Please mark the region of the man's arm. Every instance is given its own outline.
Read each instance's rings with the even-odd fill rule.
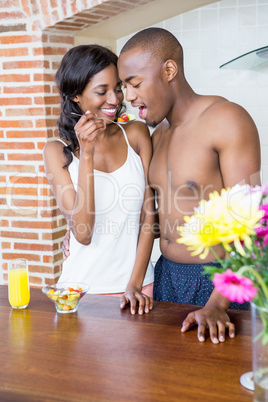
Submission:
[[[208,135],[211,140],[213,148],[219,155],[219,168],[221,173],[224,188],[231,187],[237,184],[245,184],[256,185],[260,184],[260,144],[258,132],[255,124],[249,114],[240,106],[227,101],[214,104],[207,113],[206,120],[206,124],[208,128]],[[185,332],[194,324],[198,324],[198,338],[201,342],[205,340],[205,334],[206,328],[209,328],[210,337],[213,343],[217,343],[225,341],[225,332],[227,327],[230,337],[235,337],[235,326],[231,322],[226,312],[231,302],[220,294],[214,289],[208,301],[204,307],[189,314],[183,323],[181,331]]]
[[[222,175],[223,185],[224,188],[231,187],[237,184],[249,184],[253,186],[261,184],[260,183],[261,154],[259,137],[256,125],[247,111],[240,106],[230,102],[224,102],[217,114],[217,110],[213,111],[218,116],[217,125],[217,131],[214,136],[214,146],[219,155],[220,170]],[[214,109],[221,107],[218,105],[214,105]]]

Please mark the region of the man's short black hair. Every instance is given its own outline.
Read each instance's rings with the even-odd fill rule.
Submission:
[[[139,48],[143,51],[150,54],[153,58],[158,59],[163,63],[169,59],[173,60],[178,63],[178,66],[183,70],[183,51],[182,47],[177,39],[173,34],[166,30],[161,28],[151,27],[140,31],[128,40],[121,50],[121,54],[126,52],[135,48]]]

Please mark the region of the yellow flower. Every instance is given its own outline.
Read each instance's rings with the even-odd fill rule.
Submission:
[[[252,241],[250,236],[255,233],[255,229],[260,226],[259,221],[263,215],[263,212],[259,210],[259,205],[261,198],[261,193],[250,193],[248,185],[242,186],[237,185],[232,188],[227,190],[223,189],[220,194],[216,191],[210,194],[208,201],[202,200],[191,217],[187,216],[184,219],[186,223],[184,225],[177,228],[181,237],[176,241],[180,244],[185,244],[190,252],[192,251],[191,255],[196,255],[200,254],[200,259],[205,259],[209,252],[209,247],[222,244],[226,251],[231,251],[230,243],[233,243],[238,253],[245,255],[244,249],[241,243],[242,240],[247,248],[251,247]]]

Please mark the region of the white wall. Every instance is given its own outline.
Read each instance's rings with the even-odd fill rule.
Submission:
[[[184,48],[185,74],[189,83],[197,93],[224,96],[229,100],[238,103],[248,111],[256,123],[260,135],[262,154],[262,174],[263,182],[268,182],[268,63],[253,70],[230,70],[219,69],[219,66],[230,60],[254,49],[268,45],[268,0],[223,0],[174,17],[155,25],[171,31],[177,38]],[[118,39],[117,44],[118,53],[127,40],[131,35]],[[159,253],[158,242],[154,248],[153,258],[154,262]]]

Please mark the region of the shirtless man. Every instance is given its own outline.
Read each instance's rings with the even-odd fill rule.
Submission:
[[[189,314],[183,323],[181,331],[185,332],[194,324],[198,324],[198,338],[201,342],[205,340],[205,332],[208,327],[212,343],[224,342],[226,327],[230,337],[235,337],[235,329],[226,312],[230,302],[214,290],[211,282],[203,275],[199,257],[192,257],[184,245],[179,245],[176,241],[178,234],[176,227],[184,223],[183,216],[191,214],[201,199],[207,199],[210,192],[235,185],[239,183],[259,184],[260,160],[260,147],[257,129],[249,114],[241,107],[219,96],[204,96],[196,94],[185,79],[183,65],[183,51],[177,39],[169,32],[160,28],[150,28],[139,32],[126,43],[121,52],[118,63],[119,75],[126,89],[126,100],[131,102],[132,106],[139,108],[139,115],[150,127],[157,127],[152,136],[153,146],[153,154],[149,174],[150,185],[156,190],[160,229],[160,248],[162,254],[155,268],[154,299],[159,300],[195,304],[205,306]],[[215,259],[211,253],[203,263],[213,263]],[[221,248],[218,252],[220,257],[224,257]]]

